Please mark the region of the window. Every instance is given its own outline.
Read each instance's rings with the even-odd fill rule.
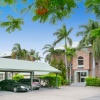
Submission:
[[[85,72],[81,72],[81,76],[87,76],[87,73]]]
[[[84,58],[81,56],[79,56],[78,59],[78,67],[84,67]]]

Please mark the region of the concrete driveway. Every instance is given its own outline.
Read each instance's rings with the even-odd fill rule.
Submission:
[[[0,91],[0,100],[100,100],[100,87],[77,87],[63,86],[64,87],[60,87],[60,89],[48,88],[40,88],[40,90],[34,90],[31,92],[32,91],[27,92],[17,93],[5,91]]]

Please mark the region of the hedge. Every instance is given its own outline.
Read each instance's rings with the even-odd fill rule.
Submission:
[[[46,74],[48,75],[44,75],[39,78],[42,79],[43,79],[48,81],[47,85],[51,87],[56,87],[56,74]],[[61,78],[58,74],[57,79],[58,77],[58,87],[61,86]]]
[[[13,76],[13,80],[16,80],[17,81],[24,78],[24,75],[18,74]]]
[[[90,77],[86,78],[86,85],[89,86],[100,86],[100,79],[98,78],[93,78]]]

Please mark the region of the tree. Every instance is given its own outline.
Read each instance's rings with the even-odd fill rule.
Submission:
[[[21,30],[21,25],[25,24],[24,23],[24,16],[29,13],[31,13],[32,17],[33,22],[34,21],[38,21],[37,20],[41,23],[43,23],[47,21],[48,20],[52,23],[54,24],[55,23],[59,20],[63,20],[62,19],[70,16],[73,10],[73,8],[76,8],[77,7],[76,4],[75,0],[59,0],[61,1],[57,0],[32,0],[34,1],[26,0],[1,0],[0,2],[0,6],[5,7],[6,7],[6,6],[10,8],[11,6],[12,11],[16,10],[17,12],[17,13],[21,14],[22,17],[18,18],[14,18],[13,16],[9,15],[8,17],[8,21],[4,21],[4,22],[2,21],[0,25],[1,27],[5,27],[7,28],[6,31],[10,33],[14,31],[16,29]]]
[[[100,37],[98,37],[94,40],[93,44],[93,48],[92,46],[93,50],[93,55],[98,62],[98,71],[99,75],[98,73],[100,79]]]
[[[56,57],[54,57],[54,52],[56,51],[54,50],[54,44],[50,45],[50,44],[47,44],[43,47],[43,50],[46,50],[43,52],[43,54],[46,54],[45,61],[51,62],[52,59],[52,55],[54,58]],[[47,54],[46,53],[47,53]]]
[[[94,58],[98,60],[99,72],[99,79],[100,77],[100,28],[99,28],[97,29],[96,29],[92,31],[91,36],[94,40],[93,41],[93,47],[92,45],[93,52],[93,56],[96,57]]]
[[[59,59],[56,57],[61,56],[63,55],[61,54],[65,51],[58,49],[53,48],[55,47],[54,42],[52,45],[48,44],[45,45],[43,49],[44,50],[45,50],[43,54],[46,54],[45,61],[48,61],[49,64],[52,60],[56,59],[55,60]]]
[[[39,52],[36,52],[34,56],[35,57],[35,61],[36,59],[37,61],[43,59],[41,58],[43,57],[39,56]]]
[[[27,54],[26,59],[30,61],[41,60],[42,57],[39,56],[39,52],[37,52],[33,49],[31,49]]]
[[[14,46],[12,50],[12,58],[17,59],[24,59],[25,60],[26,59],[27,51],[28,50],[22,49],[21,48],[20,44],[16,43],[15,45],[14,43]]]
[[[65,46],[67,49],[67,45],[68,43],[70,47],[72,45],[72,41],[70,37],[69,36],[70,32],[71,34],[72,28],[68,29],[70,30],[67,30],[65,25],[63,25],[61,29],[60,29],[56,32],[54,34],[57,38],[57,39],[54,44],[56,45],[58,43],[63,40],[64,40],[65,44]],[[65,54],[65,64],[66,68],[68,68],[67,61],[67,56]],[[68,73],[66,71],[66,78],[68,81]],[[66,49],[65,50],[66,53]]]
[[[81,1],[82,3],[82,0],[59,0],[61,1],[57,0],[32,0],[34,1],[26,0],[1,0],[0,2],[0,6],[7,7],[5,6],[10,7],[14,11],[15,9],[20,14],[23,16],[19,18],[16,18],[12,17],[13,20],[9,20],[8,18],[9,21],[4,22],[2,21],[0,25],[2,27],[7,27],[6,31],[10,33],[11,32],[12,32],[16,29],[21,30],[21,25],[25,24],[24,23],[24,17],[27,13],[31,12],[32,18],[33,21],[37,21],[37,19],[40,23],[45,22],[49,20],[50,22],[54,24],[55,23],[60,20],[65,19],[63,18],[68,18],[72,13],[74,8],[78,7],[77,2]],[[85,5],[88,11],[93,12],[94,12],[94,14],[98,17],[96,18],[100,18],[100,0],[86,0],[85,3]],[[7,25],[5,24],[6,22],[7,24]],[[11,6],[13,6],[12,8]]]
[[[35,3],[36,8],[35,6],[36,11],[34,16],[33,17],[33,21],[38,20],[41,22],[44,22],[48,20],[49,19],[51,23],[55,23],[56,21],[61,20],[67,16],[69,16],[71,13],[74,7],[75,9],[76,5],[75,0],[70,0],[72,1],[68,0],[59,0],[61,1],[57,0],[36,0],[36,5]]]
[[[90,44],[93,44],[93,38],[91,38],[91,34],[92,30],[96,29],[100,27],[100,24],[98,22],[91,20],[89,20],[88,24],[84,25],[80,25],[79,28],[83,29],[83,30],[77,33],[76,36],[82,36],[82,39],[79,44],[78,49],[82,49],[81,48]]]
[[[4,22],[3,21],[0,25],[2,27],[8,28],[5,30],[9,33],[14,32],[16,29],[21,30],[21,25],[25,24],[24,23],[22,19],[20,18],[15,18],[11,16],[6,17],[8,18],[8,21]]]
[[[53,59],[50,63],[50,65],[60,70],[61,71],[60,75],[62,78],[62,84],[66,84],[66,70],[65,65],[62,59],[61,58],[58,62],[56,59]]]
[[[93,52],[95,52],[95,48],[97,48],[92,45],[95,45],[96,46],[95,42],[96,42],[98,46],[99,42],[97,43],[95,40],[98,38],[93,36],[93,32],[95,33],[99,31],[97,31],[100,27],[100,24],[97,22],[92,20],[91,19],[87,25],[81,25],[80,28],[83,28],[83,31],[77,33],[77,36],[83,36],[83,37],[79,44],[78,48],[80,49],[84,47],[84,46],[88,46],[90,43],[93,49]],[[95,59],[93,54],[93,63],[94,63],[92,67],[93,67],[92,70],[93,68],[92,73],[93,71],[92,75],[94,78],[95,74],[94,75],[95,71],[94,73],[95,69]],[[98,37],[100,34],[99,32]],[[94,29],[95,31],[93,31]],[[91,35],[92,35],[92,36],[91,37]]]
[[[74,48],[67,47],[66,50],[65,54],[67,57],[68,64],[69,68],[67,70],[69,78],[69,81],[71,85],[71,80],[72,80],[71,76],[72,66],[72,60],[74,55],[75,57],[75,53],[76,49]]]
[[[71,61],[72,59],[75,54],[76,49],[74,48],[67,47],[66,50],[65,55],[66,53],[68,63],[71,64]]]
[[[98,18],[100,18],[100,0],[86,0],[85,5],[86,7],[89,12],[93,12],[96,16]]]

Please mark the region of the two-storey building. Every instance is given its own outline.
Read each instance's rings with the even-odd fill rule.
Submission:
[[[97,60],[93,60],[92,50],[91,46],[84,48],[76,52],[76,54],[73,58],[72,63],[72,70],[73,74],[72,72],[73,82],[85,82],[85,78],[88,77],[93,77],[91,76],[95,77],[99,77],[99,68],[100,66],[98,66],[98,61]]]

